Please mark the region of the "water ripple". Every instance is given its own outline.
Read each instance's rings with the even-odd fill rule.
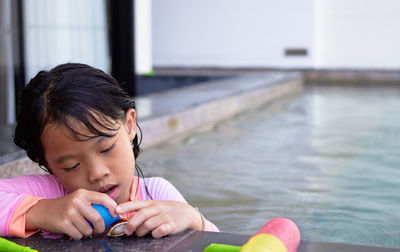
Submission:
[[[198,206],[206,216],[224,231],[251,234],[255,232],[270,219],[281,216],[290,218],[298,224],[304,240],[336,242],[392,247],[400,247],[400,203],[398,193],[400,189],[400,110],[399,87],[344,87],[329,87],[306,88],[303,95],[270,104],[257,111],[240,115],[233,119],[220,123],[210,131],[194,134],[181,142],[177,142],[145,150],[139,159],[143,163],[145,173],[164,177],[172,182],[191,204]]]

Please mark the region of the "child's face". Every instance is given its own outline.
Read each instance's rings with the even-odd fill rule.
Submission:
[[[80,141],[63,125],[53,123],[45,126],[41,139],[44,150],[44,155],[49,168],[68,192],[70,193],[80,188],[106,193],[119,204],[128,201],[135,168],[135,160],[131,143],[136,134],[135,110],[131,109],[126,112],[126,118],[125,122],[117,122],[118,131],[112,131],[108,132],[116,135],[110,138],[106,137],[96,137],[86,141]],[[76,123],[71,125],[79,132],[84,134],[91,135],[89,131],[82,124]],[[98,129],[105,131],[104,127]]]

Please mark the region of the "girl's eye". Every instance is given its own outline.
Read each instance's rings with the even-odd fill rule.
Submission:
[[[115,144],[112,144],[110,147],[100,152],[102,153],[106,153],[112,150],[115,146]]]
[[[81,163],[78,163],[72,167],[68,168],[63,169],[66,171],[71,171],[77,168],[80,164]]]

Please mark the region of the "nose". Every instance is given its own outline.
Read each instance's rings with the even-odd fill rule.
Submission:
[[[90,163],[90,164],[88,167],[87,174],[88,172],[88,178],[89,182],[93,183],[97,183],[109,175],[110,171],[108,167],[103,163],[98,160]]]

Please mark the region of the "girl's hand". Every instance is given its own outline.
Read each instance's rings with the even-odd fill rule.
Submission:
[[[89,236],[95,233],[102,233],[105,229],[104,222],[101,216],[91,205],[92,203],[104,205],[113,217],[118,216],[115,212],[116,202],[107,195],[99,192],[82,189],[78,189],[72,193],[60,198],[54,199],[42,199],[26,213],[26,230],[33,229],[39,229],[54,233],[63,233],[68,235],[74,239],[79,239],[85,236]],[[87,220],[91,222],[94,228],[91,227]]]
[[[131,201],[121,204],[116,207],[116,212],[119,214],[135,211],[137,211],[135,214],[128,222],[125,229],[125,234],[131,235],[134,231],[138,237],[143,236],[151,231],[153,238],[160,238],[169,234],[173,234],[181,232],[188,228],[196,230],[201,230],[202,226],[202,217],[193,207],[186,203],[174,201],[159,201],[151,200],[141,201],[135,200],[137,201]]]

